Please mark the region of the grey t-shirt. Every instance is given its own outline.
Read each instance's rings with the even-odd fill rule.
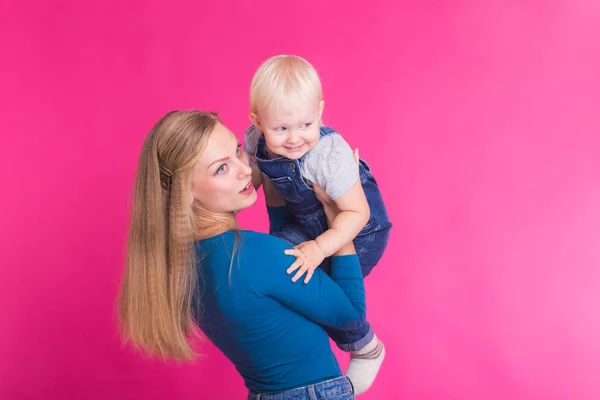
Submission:
[[[337,133],[325,137],[319,140],[315,147],[308,152],[304,160],[301,171],[302,175],[305,179],[322,187],[333,200],[337,200],[342,196],[347,193],[358,180],[359,176],[358,168],[354,158],[352,150],[346,141]],[[250,160],[256,153],[256,149],[259,137],[263,134],[252,124],[245,133],[244,138],[244,146]]]

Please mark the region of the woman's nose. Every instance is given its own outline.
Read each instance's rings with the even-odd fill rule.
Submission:
[[[252,170],[248,163],[247,158],[243,160],[240,160],[240,164],[239,173],[240,178],[244,178],[251,174],[252,172]]]

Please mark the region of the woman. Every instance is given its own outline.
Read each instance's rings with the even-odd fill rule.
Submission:
[[[251,168],[236,136],[223,125],[216,114],[189,111],[169,113],[157,123],[145,140],[137,171],[125,273],[119,300],[121,318],[125,337],[150,354],[185,360],[193,359],[195,354],[187,341],[196,324],[213,343],[234,363],[249,390],[249,399],[354,399],[350,382],[341,372],[330,346],[328,337],[321,325],[339,329],[346,329],[365,321],[364,285],[358,261],[351,242],[332,257],[331,278],[319,269],[308,284],[292,282],[289,273],[302,273],[303,254],[279,239],[269,235],[240,229],[234,216],[237,212],[252,205],[257,197],[251,178]],[[285,207],[269,207],[272,229],[285,225],[289,217]],[[326,204],[328,219],[336,216],[331,204]]]

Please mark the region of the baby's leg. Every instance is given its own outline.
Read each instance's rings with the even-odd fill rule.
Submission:
[[[350,352],[351,359],[345,374],[349,378],[353,385],[355,395],[361,394],[368,390],[373,383],[378,373],[385,356],[385,349],[382,342],[375,335],[369,323],[365,321],[362,325],[355,329],[342,331],[326,328],[329,337],[334,340],[340,349]]]
[[[357,395],[365,392],[373,383],[378,373],[385,356],[385,348],[383,344],[375,335],[369,324],[365,321],[364,325],[353,331],[338,331],[328,330],[328,334],[342,350],[349,351],[351,355],[351,359],[345,374],[351,381]],[[389,229],[358,236],[354,241],[355,246],[363,274],[366,277],[380,260],[387,245],[389,237]]]
[[[351,355],[351,359],[345,374],[353,384],[356,396],[368,390],[375,380],[385,356],[385,348],[382,342],[377,338],[367,321],[358,329],[350,331],[340,331],[328,330],[328,334],[342,350],[349,351]],[[384,230],[357,237],[354,241],[363,276],[367,276],[375,265],[380,261],[388,241],[389,235],[389,230]]]
[[[353,242],[358,256],[362,272],[364,277],[368,276],[372,269],[378,264],[384,253],[389,239],[390,228],[374,232],[357,236]]]

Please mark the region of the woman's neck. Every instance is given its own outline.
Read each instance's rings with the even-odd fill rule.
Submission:
[[[198,216],[197,221],[197,226],[199,227],[199,231],[196,240],[201,240],[222,234],[226,232],[240,229],[234,213],[231,214],[217,215],[209,217],[203,216]]]

